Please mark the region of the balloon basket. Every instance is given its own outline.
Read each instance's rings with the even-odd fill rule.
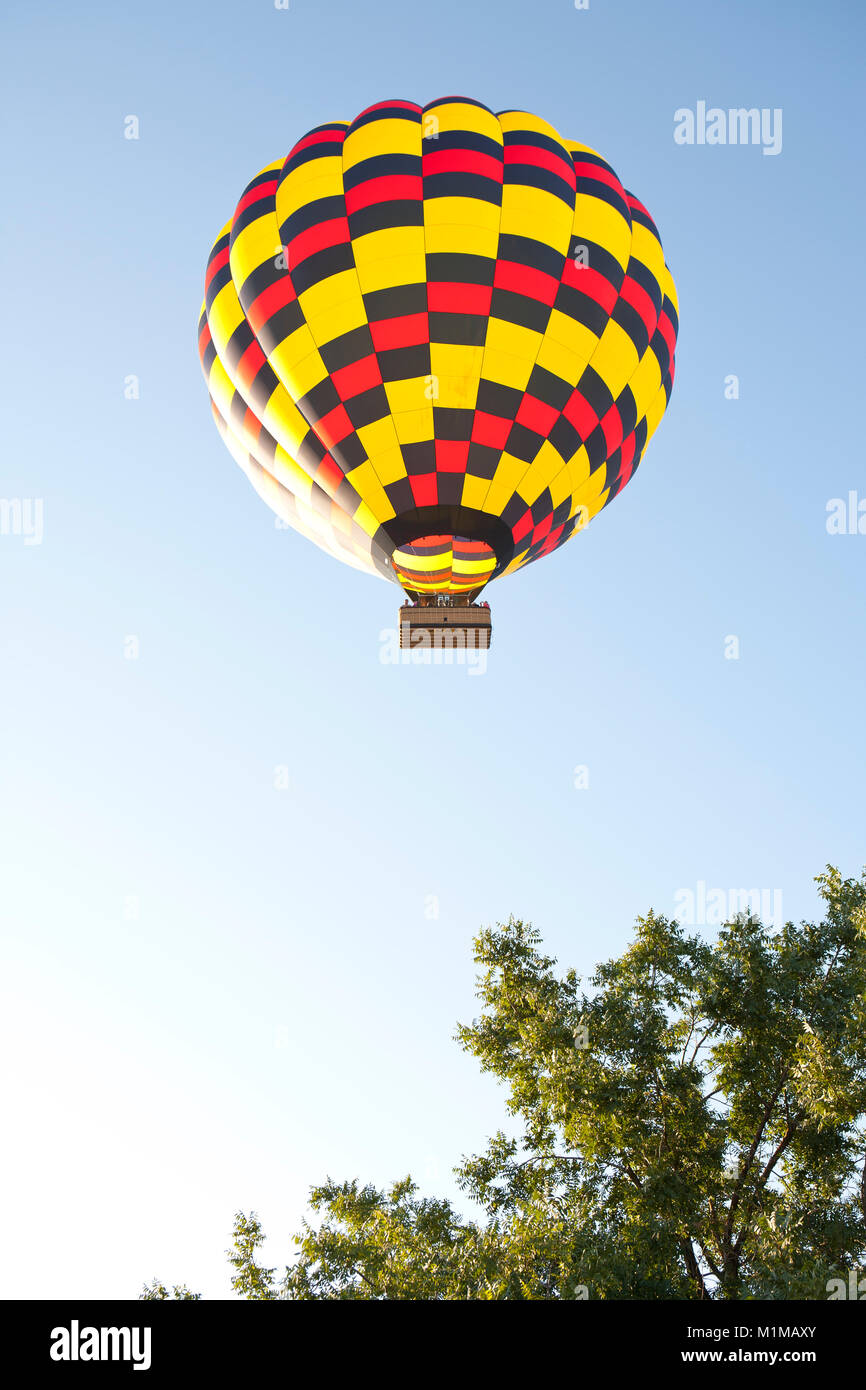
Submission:
[[[415,649],[489,649],[491,642],[492,627],[490,607],[474,606],[456,607],[458,606],[426,607],[403,606],[399,612],[400,647]]]

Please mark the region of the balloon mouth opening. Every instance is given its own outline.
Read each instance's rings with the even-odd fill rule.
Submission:
[[[469,537],[446,533],[420,535],[395,549],[391,557],[391,564],[398,582],[411,597],[440,596],[471,601],[491,578],[497,566],[497,558],[493,549],[485,541]]]

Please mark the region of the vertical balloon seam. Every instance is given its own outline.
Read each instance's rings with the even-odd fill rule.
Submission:
[[[384,562],[374,539],[355,521],[355,513],[362,500],[345,476],[345,471],[320,439],[319,435],[276,373],[279,389],[285,397],[289,414],[295,414],[306,428],[305,438],[315,437],[322,453],[313,452],[317,462],[313,465],[303,458],[303,449],[299,458],[303,470],[328,500],[332,527],[337,537],[345,537],[357,554],[359,544],[369,556],[375,572],[387,578]],[[275,191],[268,201],[273,204],[258,215],[273,217],[276,237],[281,241],[281,231],[276,206],[276,190],[286,166],[300,141],[295,144],[287,157],[267,167],[275,174]],[[355,512],[348,512],[338,499],[339,489],[345,484],[356,500]],[[286,303],[297,301],[297,295],[288,263],[288,248],[284,248],[285,267],[280,270],[286,277],[293,298]],[[340,472],[340,481],[336,484],[329,475],[334,468]],[[238,224],[235,220],[232,230],[232,250],[234,250]],[[279,342],[273,345],[270,353],[265,354],[268,359],[283,345]],[[330,484],[330,490],[323,488],[320,476]],[[339,516],[345,520],[346,526],[338,524]],[[337,128],[331,124],[316,130]],[[260,265],[253,274],[257,274],[264,267]],[[252,332],[258,337],[252,324]]]
[[[289,413],[293,412],[303,419],[286,387],[274,370],[242,303],[231,260],[231,251],[238,228],[238,209],[242,206],[267,201],[267,197],[256,200],[250,199],[250,194],[265,181],[268,174],[276,175],[286,160],[274,160],[248,183],[240,199],[233,218],[227,225],[229,232],[229,251],[230,292],[235,295],[243,324],[251,340],[255,340],[264,363],[267,362],[274,384],[263,411],[251,396],[247,396],[241,375],[232,363],[230,352],[224,362],[215,343],[217,360],[235,391],[232,400],[241,399],[248,413],[254,416],[259,427],[255,441],[241,439],[240,443],[251,446],[247,456],[268,473],[276,486],[285,488],[284,481],[274,472],[273,465],[282,453],[301,473],[306,474],[311,490],[310,508],[315,513],[317,502],[321,513],[326,514],[325,502],[332,508],[336,505],[295,449],[289,453],[268,430],[258,412],[267,414],[276,393],[285,398],[284,407]],[[338,559],[344,553],[357,559],[359,555],[358,537],[333,524],[333,510],[330,526]],[[366,558],[363,562],[370,573],[383,573],[367,536],[363,536],[366,543]],[[231,409],[226,425],[234,439],[238,437],[230,425]],[[268,216],[268,209],[266,205],[256,218]],[[286,488],[297,500],[299,495]],[[229,288],[228,282],[222,290]],[[222,238],[222,233],[214,248]],[[210,386],[214,382],[211,375]]]
[[[570,399],[572,399],[575,393],[580,394],[583,398],[583,392],[580,391],[580,383],[588,368],[592,369],[592,362],[600,346],[602,337],[612,317],[614,305],[609,314],[603,329],[582,368],[582,374],[578,381],[574,385]],[[531,563],[535,557],[529,554],[532,548],[531,543],[522,555],[518,558],[518,562],[515,566],[515,570],[522,567],[526,564]],[[577,193],[578,195],[577,172],[575,168],[575,177],[576,181],[575,188],[574,222],[577,216]],[[616,300],[618,300],[621,293],[622,285],[627,274],[627,262],[622,279],[616,293]],[[579,511],[582,504],[578,501],[578,497],[572,492],[572,502],[577,504],[574,509],[575,514]],[[586,439],[581,437],[577,446],[575,453],[579,452],[580,448],[586,446]],[[573,165],[575,164],[573,152],[565,145],[566,150]],[[572,242],[576,238],[577,232],[573,221],[572,234]],[[564,415],[564,407],[559,413],[556,424]],[[629,214],[629,223],[630,231],[633,231],[630,215],[630,210],[626,209]],[[563,459],[564,466],[567,467],[570,459]],[[590,478],[595,470],[590,467]],[[586,196],[595,197],[594,193],[590,193]],[[563,276],[565,273],[566,267],[564,264],[563,269]],[[574,527],[570,534],[574,535]],[[611,170],[616,178],[615,172]]]
[[[552,312],[552,307],[550,308],[544,332],[540,334],[540,339],[536,349],[535,356],[531,367],[527,377],[527,385],[522,394],[521,405],[519,405],[515,411],[515,418],[514,423],[516,423],[516,417],[520,410],[522,404],[528,394],[528,384],[531,379],[543,347]],[[534,465],[543,445],[544,440],[541,441],[532,459],[528,462],[524,471],[514,483],[511,494],[512,498],[518,497],[522,503],[524,500],[519,492],[519,488]],[[502,130],[502,123],[501,119],[502,115],[514,115],[529,118],[530,123],[533,118],[532,114],[521,110],[513,110],[511,111],[498,113],[497,118],[500,123],[500,127]],[[562,139],[558,131],[555,131],[556,137],[563,149],[569,161],[572,162],[570,154]],[[572,229],[569,236],[569,250],[571,241],[573,238],[573,229],[576,201],[572,206]],[[560,274],[560,284],[561,284],[567,258],[567,253],[563,260],[563,265]],[[503,146],[505,143],[505,132],[503,128]],[[563,459],[563,467],[567,461]],[[549,440],[549,434],[544,438]],[[549,129],[553,130],[552,125]]]
[[[499,114],[486,109],[495,119],[499,128],[501,142],[503,167],[502,172],[502,191],[499,202],[499,217],[496,235],[497,250],[493,265],[493,282],[495,282],[496,266],[502,233],[502,222],[505,193],[505,145],[504,134]],[[476,399],[473,422],[474,428],[484,371],[484,361],[493,313],[488,313],[484,331],[484,342],[482,346],[481,362],[475,395]],[[488,485],[478,503],[478,510],[487,511],[486,504],[493,478],[488,479]],[[496,577],[504,566],[499,561],[497,556],[497,566],[492,577]],[[493,292],[491,284],[491,297]]]
[[[352,251],[352,258],[358,287],[358,291],[366,310],[366,302],[363,291],[360,273],[358,269],[352,239],[350,234],[350,244]],[[390,422],[394,439],[394,446],[399,450],[402,458],[402,449],[397,428],[392,414],[389,412],[388,418]],[[345,150],[345,142],[341,164],[341,176],[343,187],[344,203],[345,201],[345,177],[346,173]],[[379,472],[376,466],[375,461],[371,460],[371,465],[379,481],[385,496],[388,497],[386,485]],[[417,103],[406,101],[406,106],[416,108],[419,114],[419,123],[418,121],[419,132],[422,132],[422,122],[420,118],[422,115],[422,109]],[[373,348],[380,376],[384,379],[379,358],[379,354],[374,344]],[[423,159],[423,139],[420,139],[418,159],[420,164]],[[388,499],[392,509],[392,514],[396,517],[396,511],[390,498]],[[347,138],[351,127],[356,123],[352,121],[347,132]],[[362,116],[367,112],[362,112],[356,117],[356,121]],[[391,562],[393,570],[393,549],[391,555]],[[399,580],[395,576],[395,582],[399,584]],[[425,281],[425,296],[427,288]],[[369,111],[374,108],[368,108]]]
[[[340,161],[339,196],[343,217],[346,221],[347,233],[347,250],[352,262],[352,269],[359,298],[363,301],[358,280],[354,251],[348,229],[348,216],[346,207],[344,181],[342,175],[345,142],[351,129],[351,123],[341,132],[342,136],[340,143],[341,152]],[[302,309],[304,322],[323,369],[323,374],[320,378],[320,383],[327,380],[332,381],[332,375],[328,372],[322,350],[328,345],[320,340],[313,324]],[[345,481],[349,484],[358,500],[351,519],[357,524],[356,517],[364,501],[363,495],[354,485],[349,476],[353,469],[347,468],[344,457],[336,459]],[[323,447],[328,448],[328,444],[322,436],[318,427],[322,421],[307,416],[310,427],[320,441]],[[299,204],[293,198],[291,204],[292,210],[288,220],[310,204]],[[287,157],[280,178],[281,185],[286,177],[288,164],[296,147],[295,145]],[[287,241],[286,254],[288,274],[291,274],[290,256]],[[363,458],[358,466],[370,460],[366,450],[362,445]],[[341,391],[335,389],[340,405],[346,408]],[[351,296],[347,295],[341,304],[350,302]],[[288,225],[288,221],[280,224],[282,236],[282,228]],[[381,519],[374,514],[377,523],[381,525]],[[374,538],[371,534],[370,541],[374,544]],[[299,301],[301,292],[297,292]],[[374,474],[376,469],[371,465]],[[337,123],[333,123],[335,130]]]
[[[477,106],[495,120],[499,128],[501,142],[503,165],[503,183],[498,205],[499,216],[496,231],[496,244],[498,249],[501,234],[504,188],[504,139],[501,124],[496,113],[482,103],[474,102],[465,102],[461,97],[438,99],[424,108],[425,112],[433,110],[449,101]],[[492,315],[488,311],[484,327],[484,341],[479,345],[481,352],[479,369],[474,391],[475,402],[472,408],[473,417],[469,445],[471,449],[471,436],[474,431],[481,385],[483,378],[483,364]],[[464,470],[461,491],[461,506],[465,506],[464,497],[469,460]],[[484,512],[486,499],[489,491],[490,480],[482,498],[478,502],[476,510]],[[503,567],[497,555],[497,564],[492,577],[496,576]],[[475,134],[471,129],[462,129],[461,133],[468,135]],[[492,270],[495,279],[496,258],[494,255]],[[426,245],[426,223],[425,226],[425,263],[427,254]],[[437,463],[437,475],[439,471]]]

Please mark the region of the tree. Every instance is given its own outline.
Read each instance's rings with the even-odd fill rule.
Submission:
[[[409,1177],[383,1191],[356,1181],[324,1183],[310,1194],[316,1220],[296,1236],[297,1256],[279,1281],[255,1261],[263,1235],[257,1217],[236,1216],[233,1288],[249,1299],[727,1299],[826,1298],[827,1281],[866,1266],[866,877],[845,880],[830,867],[817,881],[826,906],[824,921],[768,930],[752,915],[740,914],[709,941],[652,912],[637,922],[633,941],[622,956],[599,966],[586,992],[573,970],[560,977],[532,925],[514,919],[480,933],[475,944],[481,1016],[457,1031],[461,1046],[508,1087],[507,1109],[518,1122],[519,1135],[495,1134],[484,1154],[465,1159],[456,1171],[461,1187],[484,1214],[471,1220],[446,1200],[423,1198]]]

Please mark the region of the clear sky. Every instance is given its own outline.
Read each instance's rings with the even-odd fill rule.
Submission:
[[[2,622],[0,865],[4,1239],[0,1295],[132,1297],[153,1274],[226,1297],[225,1251],[235,1208],[260,1211],[273,1264],[286,1260],[310,1185],[328,1175],[386,1182],[411,1170],[428,1190],[449,1191],[449,1168],[503,1122],[503,1094],[451,1040],[455,1022],[475,1015],[471,936],[511,912],[534,919],[551,953],[583,973],[625,946],[635,916],[652,906],[671,915],[683,890],[780,889],[789,919],[818,913],[813,877],[829,859],[851,874],[866,860],[863,709],[866,535],[828,535],[827,502],[866,490],[860,422],[863,406],[862,9],[859,4],[595,0],[582,12],[569,0],[295,1],[283,12],[267,0],[75,5],[10,0],[4,7],[3,445],[0,498],[41,503],[43,536],[21,534],[10,506],[0,543]],[[499,109],[524,106],[602,153],[655,217],[680,294],[681,327],[673,401],[635,480],[586,532],[548,559],[488,590],[496,629],[487,673],[383,664],[379,633],[395,622],[400,590],[339,565],[275,523],[218,440],[194,346],[207,251],[249,178],[312,126],[392,96],[427,102],[454,92]],[[674,112],[698,105],[782,109],[783,150],[674,143]],[[126,116],[140,118],[140,140],[123,139]],[[139,377],[140,400],[123,398],[127,376]]]

